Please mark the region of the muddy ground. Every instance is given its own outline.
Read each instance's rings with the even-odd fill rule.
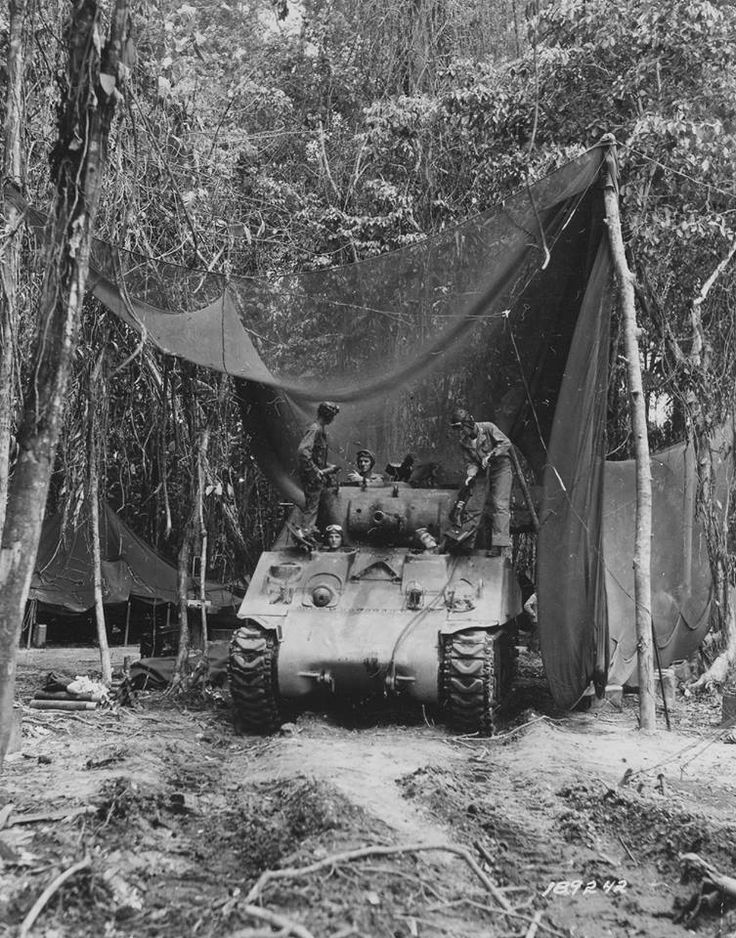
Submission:
[[[554,712],[536,656],[525,651],[518,686],[493,739],[457,737],[423,713],[355,712],[338,716],[309,712],[272,739],[234,736],[225,694],[197,695],[175,702],[156,692],[139,693],[135,707],[67,714],[31,710],[26,706],[49,670],[89,674],[97,666],[94,649],[46,649],[21,652],[18,695],[23,708],[22,750],[7,760],[0,788],[0,935],[57,938],[295,936],[303,938],[474,936],[633,936],[736,936],[736,903],[681,861],[681,854],[695,853],[721,873],[736,877],[736,746],[727,741],[718,697],[677,698],[670,733],[661,725],[656,735],[643,737],[636,728],[636,699],[573,715]],[[22,925],[48,885],[69,869],[71,876],[44,901],[32,926]],[[116,665],[131,649],[114,649]]]

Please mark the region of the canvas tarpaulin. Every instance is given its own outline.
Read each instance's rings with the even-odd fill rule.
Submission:
[[[94,576],[92,556],[91,525],[84,511],[77,524],[65,530],[61,514],[47,517],[44,523],[28,599],[76,612],[83,612],[94,606]],[[109,604],[125,602],[130,598],[178,604],[177,569],[127,527],[109,506],[105,505],[100,514],[100,535],[102,560],[103,602]],[[240,599],[220,584],[208,583],[206,593],[212,612],[236,607]]]
[[[558,398],[553,429],[544,476],[544,496],[538,544],[537,592],[540,615],[555,623],[555,629],[540,628],[540,638],[545,665],[554,699],[562,707],[572,706],[592,678],[601,692],[605,688],[608,659],[608,642],[602,535],[604,444],[609,348],[608,312],[611,304],[606,288],[610,282],[611,263],[606,240],[602,241],[583,299],[565,375]]]
[[[712,584],[705,533],[699,519],[696,502],[697,475],[693,447],[679,444],[652,455],[652,552],[651,569],[652,591],[652,620],[661,667],[689,657],[699,646],[708,628],[712,591]],[[635,465],[633,460],[606,463],[603,514],[603,536],[611,654],[609,683],[638,685],[634,601],[634,575],[631,560],[634,545],[636,504]],[[710,444],[717,455],[714,467],[715,498],[716,504],[726,505],[733,472],[733,426],[727,425]]]
[[[293,494],[294,444],[319,399],[330,398],[344,406],[331,431],[334,457],[349,464],[360,447],[376,450],[380,460],[398,457],[407,446],[441,463],[446,477],[456,476],[459,467],[454,440],[447,437],[447,418],[454,397],[461,395],[481,419],[494,415],[509,430],[541,475],[556,401],[585,284],[600,240],[600,193],[597,188],[602,150],[597,147],[491,212],[397,251],[343,267],[260,278],[224,278],[155,261],[97,241],[93,251],[89,286],[104,303],[165,351],[247,380],[242,397],[257,408],[252,428],[271,460],[263,467],[282,488]]]
[[[89,287],[102,302],[165,351],[237,377],[254,449],[264,470],[289,498],[300,498],[294,470],[296,444],[319,399],[338,400],[343,410],[330,429],[333,461],[347,465],[364,446],[378,453],[379,467],[410,452],[440,464],[440,482],[459,482],[461,467],[456,440],[448,435],[448,416],[456,402],[467,404],[478,420],[494,419],[511,437],[546,490],[549,505],[539,551],[539,604],[546,669],[558,702],[571,702],[605,666],[606,615],[601,546],[601,465],[608,361],[606,354],[612,283],[606,244],[600,174],[606,148],[596,146],[542,180],[522,190],[494,209],[402,249],[342,267],[234,278],[173,266],[96,241],[92,252]]]

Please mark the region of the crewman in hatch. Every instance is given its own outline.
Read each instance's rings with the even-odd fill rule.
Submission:
[[[335,552],[340,550],[343,546],[343,530],[341,525],[335,524],[331,524],[326,527],[323,541],[325,550],[329,552]]]
[[[491,510],[491,548],[495,554],[505,553],[511,545],[510,530],[510,504],[513,474],[510,452],[512,444],[508,437],[492,422],[476,422],[473,417],[465,408],[457,407],[452,413],[450,426],[459,432],[459,444],[466,461],[466,477],[459,491],[449,519],[452,524],[464,527],[467,536],[462,541],[467,549],[473,546],[486,547],[490,545],[483,543],[485,532],[481,532],[480,543],[475,543],[486,511]]]
[[[376,461],[375,455],[369,450],[365,449],[360,449],[356,455],[355,464],[356,468],[349,473],[347,480],[350,483],[359,484],[364,488],[384,485],[384,480],[382,476],[373,472]]]
[[[325,400],[318,405],[316,420],[307,429],[298,447],[298,465],[300,482],[304,491],[305,503],[302,514],[301,534],[319,539],[321,536],[317,526],[317,520],[321,504],[336,487],[335,477],[339,467],[328,463],[329,440],[326,428],[332,422],[339,412],[339,405]]]

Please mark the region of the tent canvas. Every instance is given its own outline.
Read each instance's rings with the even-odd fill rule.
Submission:
[[[64,531],[61,515],[47,516],[44,523],[28,599],[74,612],[83,612],[95,606],[91,532],[88,512],[83,510],[77,523]],[[102,560],[103,602],[109,604],[125,602],[131,598],[154,602],[178,604],[177,569],[130,529],[106,503],[100,513],[100,535]],[[205,591],[213,613],[237,607],[241,599],[221,584],[207,582]],[[200,589],[190,582],[190,596],[198,598]]]
[[[699,519],[696,504],[697,475],[692,445],[679,444],[652,455],[652,620],[661,667],[689,657],[699,646],[708,630],[712,597],[712,582],[705,533]],[[603,540],[611,656],[608,679],[611,684],[638,684],[636,634],[632,626],[635,613],[632,557],[635,533],[636,492],[634,460],[606,463],[603,512]],[[714,469],[716,499],[725,506],[733,474],[733,426],[726,426],[715,437],[712,444],[718,455]]]

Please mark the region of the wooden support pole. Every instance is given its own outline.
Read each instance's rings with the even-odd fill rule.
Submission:
[[[152,632],[151,657],[156,657],[157,622],[157,607],[156,598],[154,595],[153,601]]]
[[[28,621],[28,630],[26,642],[26,649],[30,649],[32,644],[34,632],[35,632],[37,621],[37,599],[32,599],[29,604]]]
[[[130,613],[131,615],[131,601],[129,597],[127,601],[126,612],[126,616],[124,638],[124,646],[127,646],[129,641]]]
[[[609,144],[606,156],[607,173],[604,185],[604,203],[611,250],[619,291],[624,330],[625,350],[627,361],[632,429],[636,464],[636,528],[633,561],[635,597],[635,617],[637,638],[640,730],[651,733],[655,728],[654,669],[652,641],[651,596],[651,556],[652,508],[651,469],[638,339],[634,298],[634,279],[626,259],[618,204],[615,141],[609,134],[601,141]]]
[[[538,534],[540,530],[540,524],[531,493],[522,469],[518,455],[513,444],[510,449],[510,454],[514,469],[516,473],[517,479],[522,490],[530,516],[534,532]]]
[[[108,687],[112,681],[112,665],[108,639],[103,597],[102,554],[100,524],[99,438],[99,420],[98,403],[102,394],[101,372],[105,353],[103,348],[90,376],[89,392],[88,461],[88,500],[91,525],[93,572],[96,630],[99,648],[102,680]]]

